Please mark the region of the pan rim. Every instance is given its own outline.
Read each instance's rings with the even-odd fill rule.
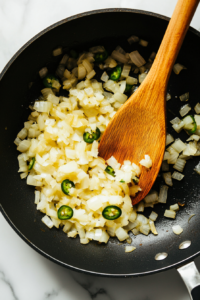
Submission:
[[[120,274],[116,274],[96,272],[79,268],[65,263],[60,261],[44,252],[24,236],[19,230],[8,216],[4,210],[2,204],[0,204],[0,211],[8,223],[21,238],[33,249],[49,260],[63,267],[76,271],[90,275],[100,276],[102,277],[119,278],[136,277],[154,274],[156,273],[165,271],[188,263],[198,256],[200,255],[200,250],[194,254],[187,258],[176,263],[168,265],[167,267],[163,267],[153,270],[145,272],[136,273]],[[5,66],[0,74],[0,81],[6,73],[9,68],[12,64],[25,49],[44,34],[53,29],[63,24],[79,18],[102,13],[113,13],[117,12],[142,14],[150,16],[168,21],[171,19],[160,14],[142,10],[123,8],[110,8],[106,9],[93,10],[71,16],[55,23],[49,26],[34,36],[19,49],[12,57]],[[200,38],[200,32],[190,26],[189,31],[196,35]]]

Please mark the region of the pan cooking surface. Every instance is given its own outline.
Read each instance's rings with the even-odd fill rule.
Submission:
[[[146,208],[144,215],[148,217],[152,210],[159,214],[156,224],[158,236],[151,234],[147,236],[139,235],[135,238],[131,233],[132,243],[137,249],[131,253],[124,253],[125,243],[121,245],[117,239],[111,238],[107,245],[100,245],[95,242],[91,242],[87,245],[81,245],[78,239],[69,239],[63,231],[55,228],[49,230],[41,221],[43,214],[37,211],[34,202],[34,188],[26,185],[25,180],[21,180],[18,172],[17,151],[13,141],[29,115],[28,105],[38,97],[41,86],[38,77],[38,71],[46,65],[50,69],[54,70],[60,58],[52,58],[52,50],[59,46],[63,46],[66,50],[71,48],[84,49],[94,45],[102,44],[113,50],[118,44],[127,51],[138,49],[134,45],[130,46],[126,40],[133,34],[149,41],[149,49],[139,48],[140,53],[147,59],[150,51],[157,51],[168,23],[166,18],[149,13],[131,10],[110,9],[101,11],[87,13],[67,19],[45,30],[21,49],[4,70],[0,78],[1,121],[1,137],[2,141],[1,154],[1,209],[7,220],[16,231],[29,245],[48,258],[64,266],[95,274],[111,276],[129,276],[142,275],[166,269],[184,262],[197,255],[200,249],[199,239],[200,235],[199,229],[200,225],[200,196],[199,192],[200,184],[200,176],[193,171],[195,165],[200,161],[199,156],[188,162],[184,170],[185,178],[180,182],[174,181],[174,186],[169,188],[167,205],[158,204],[153,208]],[[189,30],[179,55],[177,61],[187,67],[178,76],[172,73],[168,87],[168,92],[172,95],[172,99],[167,102],[168,133],[172,133],[175,139],[179,136],[184,142],[188,136],[183,132],[177,135],[168,121],[179,115],[178,111],[183,103],[176,97],[190,91],[190,98],[189,102],[192,107],[200,100],[200,34],[193,30]],[[163,218],[164,210],[178,201],[186,205],[179,211],[175,220]],[[176,236],[172,231],[172,225],[179,224],[184,230],[180,236]],[[155,254],[165,252],[169,254],[165,260],[158,261],[154,260]],[[183,250],[179,250],[180,243],[186,240],[191,240],[191,246]],[[159,190],[160,185],[163,181],[160,175],[155,184],[154,189]],[[191,214],[195,215],[188,224],[188,219]],[[28,88],[32,82],[32,87]],[[192,109],[191,114],[195,113]]]

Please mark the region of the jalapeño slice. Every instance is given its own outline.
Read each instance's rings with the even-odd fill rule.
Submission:
[[[110,175],[114,177],[115,177],[115,173],[114,169],[110,166],[107,166],[105,170],[105,172],[106,172]]]
[[[108,56],[108,53],[105,49],[105,51],[100,53],[100,52],[95,54],[94,56],[95,62],[102,62],[106,60]]]
[[[53,75],[50,74],[46,76],[43,80],[43,82],[44,86],[48,88],[52,88],[52,81],[55,80],[59,82],[59,79],[57,78]]]
[[[103,217],[108,220],[113,220],[117,219],[121,216],[122,212],[120,208],[119,207],[114,205],[110,205],[110,206],[105,207],[102,213]]]
[[[67,179],[63,180],[61,184],[61,188],[64,194],[68,195],[70,194],[70,190],[73,186],[74,189],[75,185],[72,181],[68,180],[70,179]]]
[[[112,71],[110,74],[109,78],[114,81],[120,80],[118,79],[121,77],[122,67],[119,65],[117,65]]]
[[[98,129],[100,128],[96,128],[96,131],[86,132],[83,134],[83,138],[86,143],[92,143],[100,137],[101,133],[102,132]]]
[[[33,157],[29,163],[28,170],[32,170],[33,167],[35,163],[35,157]]]
[[[73,214],[73,209],[71,207],[64,205],[60,207],[57,212],[57,215],[60,220],[67,220],[72,218]]]

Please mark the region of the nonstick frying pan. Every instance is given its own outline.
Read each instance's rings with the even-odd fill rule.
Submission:
[[[26,185],[25,180],[21,180],[18,172],[17,151],[13,141],[30,113],[28,106],[37,98],[42,87],[38,72],[42,67],[47,66],[53,73],[61,57],[52,57],[52,52],[56,47],[61,46],[67,51],[72,48],[83,50],[91,46],[102,44],[109,49],[114,49],[118,44],[128,52],[138,49],[144,57],[152,51],[157,51],[169,21],[166,17],[148,12],[126,9],[107,9],[84,13],[63,20],[49,27],[34,37],[18,51],[6,66],[0,76],[1,116],[0,120],[1,146],[0,150],[1,168],[0,180],[1,184],[1,191],[0,208],[3,215],[19,236],[33,248],[47,258],[63,266],[90,274],[114,277],[129,277],[147,275],[188,264],[178,270],[183,277],[190,272],[195,272],[193,263],[188,265],[200,252],[200,201],[200,176],[192,170],[199,161],[198,157],[188,162],[184,170],[185,178],[180,182],[174,182],[173,187],[169,189],[168,201],[166,205],[158,204],[153,210],[160,214],[156,223],[158,236],[153,235],[132,237],[132,244],[138,248],[134,252],[127,254],[124,250],[124,245],[120,245],[117,239],[112,238],[107,245],[92,242],[87,245],[80,244],[79,239],[68,239],[62,230],[54,228],[49,230],[41,221],[43,214],[37,211],[34,202],[34,188]],[[172,73],[168,86],[172,98],[167,104],[168,130],[175,138],[179,136],[172,130],[169,122],[174,116],[178,116],[181,103],[177,97],[186,92],[190,92],[190,103],[192,107],[199,101],[200,91],[200,33],[190,27],[178,57],[176,61],[187,67],[178,76]],[[178,213],[175,221],[163,217],[165,209],[178,201],[186,204]],[[127,38],[134,34],[150,42],[148,49],[128,44]],[[184,230],[180,236],[176,236],[172,231],[173,224],[179,224]],[[179,249],[180,242],[191,240],[191,246],[183,251]],[[155,260],[155,255],[164,252],[169,255],[163,260]],[[198,285],[198,281],[193,282],[194,276],[190,276],[189,290]],[[163,178],[159,175],[154,187],[158,190]],[[147,217],[151,213],[152,209],[148,208],[144,212]],[[179,138],[186,140],[186,133],[180,133]],[[191,214],[195,215],[188,223],[188,219]],[[192,293],[198,293],[196,288]]]

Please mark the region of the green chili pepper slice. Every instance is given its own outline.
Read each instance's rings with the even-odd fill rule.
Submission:
[[[67,179],[63,180],[61,184],[61,188],[64,194],[69,195],[70,191],[70,190],[73,186],[74,189],[75,185],[72,181],[68,180],[70,179]]]
[[[75,59],[78,58],[78,54],[75,50],[71,49],[73,50],[70,50],[70,56]]]
[[[98,63],[105,61],[106,60],[108,56],[108,53],[105,49],[105,51],[100,53],[96,53],[94,56],[95,62],[100,62]]]
[[[90,134],[90,132],[86,132],[83,134],[83,138],[86,143],[92,143],[100,137],[101,133],[102,132],[98,129],[100,128],[96,128],[96,130],[94,133],[92,130]]]
[[[35,163],[35,157],[33,157],[29,163],[28,170],[32,170],[33,167]]]
[[[123,180],[121,180],[120,183],[125,183],[125,181]]]
[[[106,172],[110,175],[114,177],[115,177],[115,173],[114,169],[110,166],[107,166],[105,170],[105,172]]]
[[[46,76],[43,80],[43,82],[44,86],[48,88],[52,88],[52,81],[55,80],[59,82],[59,79],[57,78],[53,75],[50,74]]]
[[[191,135],[196,132],[197,128],[197,126],[194,116],[190,115],[188,116],[191,117],[192,121],[193,121],[191,125],[190,123],[187,127],[187,125],[184,127],[186,131],[189,135]]]
[[[122,67],[119,65],[117,65],[112,71],[110,74],[109,78],[114,81],[116,81],[120,78],[122,70]]]
[[[64,205],[60,207],[57,212],[57,215],[60,220],[67,220],[72,218],[73,214],[73,209],[69,206]]]
[[[132,179],[133,182],[137,185],[139,182],[139,178],[137,176],[133,176]]]
[[[113,220],[117,219],[121,216],[122,212],[120,208],[117,206],[111,205],[106,207],[105,207],[102,213],[103,217],[108,220]]]
[[[130,92],[133,86],[134,85],[126,84],[125,93],[128,92]]]

